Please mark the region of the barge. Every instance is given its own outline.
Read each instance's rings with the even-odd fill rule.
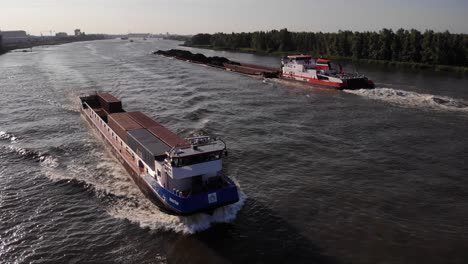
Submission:
[[[258,65],[238,62],[236,61],[232,61],[224,57],[220,57],[216,56],[212,57],[207,57],[204,55],[199,53],[195,54],[185,50],[172,49],[165,51],[159,50],[152,53],[155,54],[164,56],[192,63],[199,64],[207,65],[208,66],[249,75],[267,78],[278,78],[280,74],[280,69]]]
[[[148,198],[164,212],[173,215],[190,215],[198,213],[206,213],[211,214],[217,208],[235,203],[239,200],[237,185],[223,173],[222,158],[227,154],[226,145],[221,139],[209,136],[182,138],[141,112],[126,112],[122,107],[122,102],[108,92],[80,97],[81,105],[80,111],[82,116],[110,148],[135,183],[144,194]]]

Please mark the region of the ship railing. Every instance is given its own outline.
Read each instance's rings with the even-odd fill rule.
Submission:
[[[82,103],[83,108],[86,109],[92,109],[92,107],[88,104],[89,103],[85,101],[90,99],[88,98],[86,98],[81,101]]]
[[[354,73],[339,73],[334,75],[338,76],[343,79],[352,79],[361,78],[365,78],[367,77],[363,74],[360,74],[356,72]]]
[[[219,139],[220,138],[209,136],[198,136],[194,137],[186,138],[192,145],[197,146],[207,145],[211,144],[215,144]]]
[[[163,165],[166,170],[172,172],[172,166],[170,164],[164,163],[164,165]]]
[[[170,157],[174,154],[178,152],[180,150],[180,146],[181,145],[177,144],[168,151],[166,153],[167,156]]]
[[[224,144],[224,149],[226,149],[226,143],[221,139],[217,137],[209,136],[198,136],[194,137],[190,137],[185,139],[195,148],[199,146],[203,146],[216,144],[219,140],[220,141]],[[168,151],[167,151],[166,155],[171,156],[175,154],[181,150],[182,144],[177,144]]]

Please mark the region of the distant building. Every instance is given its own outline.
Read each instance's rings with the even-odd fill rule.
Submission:
[[[0,36],[2,39],[2,44],[5,45],[17,43],[22,43],[27,42],[29,41],[29,37],[26,33],[26,31],[18,30],[14,31],[0,31]]]
[[[67,33],[63,32],[58,32],[57,34],[56,32],[56,37],[66,37],[69,35]]]
[[[4,36],[2,37],[5,38],[16,38],[27,37],[26,31],[18,30],[14,31],[0,31],[0,35]]]
[[[129,33],[127,36],[131,38],[145,38],[149,36],[151,34],[149,33]]]
[[[75,29],[74,32],[75,36],[81,36],[82,34],[80,29]]]

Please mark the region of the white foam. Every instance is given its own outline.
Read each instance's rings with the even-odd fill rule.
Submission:
[[[43,172],[47,177],[53,181],[72,180],[77,180],[93,187],[96,191],[96,195],[111,195],[132,198],[136,196],[138,191],[125,171],[118,162],[108,157],[101,152],[97,151],[91,151],[89,159],[94,160],[99,160],[99,163],[95,166],[83,164],[81,160],[72,160],[61,166],[63,167],[54,166],[55,164],[51,161],[44,161],[46,162],[43,167]]]
[[[239,196],[239,202],[215,210],[212,215],[200,214],[186,217],[172,216],[160,211],[157,206],[146,198],[130,178],[128,174],[117,161],[98,151],[94,151],[90,154],[100,161],[96,166],[85,166],[81,164],[73,162],[64,168],[57,167],[58,163],[57,159],[44,160],[43,164],[44,172],[48,178],[54,181],[65,180],[77,180],[85,183],[93,187],[96,191],[97,196],[110,194],[116,196],[107,210],[108,214],[115,218],[127,220],[138,225],[143,228],[148,228],[152,230],[167,230],[179,233],[187,234],[191,234],[208,229],[213,223],[228,223],[233,221],[236,217],[238,212],[242,207],[246,199],[246,195],[240,191]]]
[[[240,191],[239,194],[240,198],[237,203],[222,207],[215,210],[212,215],[204,214],[198,214],[184,217],[180,216],[173,216],[162,212],[148,200],[143,197],[137,205],[132,201],[122,201],[108,209],[108,213],[112,216],[121,219],[125,219],[138,225],[143,228],[148,228],[152,230],[168,230],[185,234],[193,234],[207,229],[216,223],[229,223],[235,220],[237,214],[242,207],[246,199],[246,195]]]
[[[130,178],[128,174],[113,155],[95,149],[90,155],[94,156],[93,160],[99,160],[96,170],[87,170],[82,165],[68,166],[66,173],[57,173],[53,176],[49,174],[49,177],[57,177],[62,178],[66,175],[85,182],[94,186],[99,191],[125,198],[123,199],[117,199],[114,204],[109,207],[107,211],[111,216],[121,219],[125,219],[138,225],[143,228],[148,228],[152,230],[169,230],[175,232],[187,234],[191,234],[208,229],[213,223],[228,223],[233,221],[242,207],[246,199],[246,195],[239,190],[239,200],[237,203],[219,208],[214,211],[212,215],[200,214],[186,217],[172,216],[160,211],[157,206],[146,198]],[[100,177],[97,172],[103,173]],[[109,148],[106,144],[105,149]]]
[[[50,168],[54,168],[58,167],[58,160],[57,158],[52,156],[45,153],[38,152],[20,147],[15,145],[7,145],[9,146],[5,146],[5,148],[17,154],[18,155],[32,158],[34,160],[39,161],[42,167]],[[16,137],[15,136],[12,140],[10,136],[11,141],[15,141]],[[15,143],[17,142],[13,142],[11,143]]]
[[[23,148],[12,146],[8,146],[8,149],[11,151],[15,152],[19,155],[24,156],[31,154],[33,154],[31,152]]]
[[[42,95],[37,96],[42,99],[46,104],[59,108],[72,112],[80,112],[80,102],[77,94],[70,93],[67,96],[68,101],[64,103],[59,102],[54,99],[45,99]]]
[[[13,142],[16,142],[18,138],[14,135],[10,133],[8,133],[5,131],[0,131],[0,139],[3,140],[9,140]]]
[[[415,108],[419,108],[435,110],[455,111],[468,112],[468,101],[460,99],[456,99],[444,96],[438,96],[430,94],[419,94],[419,93],[389,88],[377,88],[373,89],[344,90],[343,91],[345,92],[365,97],[376,100],[380,100],[394,104],[399,106]]]
[[[41,166],[49,168],[57,168],[59,164],[58,159],[52,156],[39,156],[39,161],[41,162]]]
[[[79,156],[74,159],[66,161],[60,166],[43,166],[43,172],[51,181],[74,180],[85,183],[94,188],[97,196],[104,195],[111,195],[119,197],[125,197],[131,199],[136,197],[142,194],[130,178],[128,174],[122,166],[109,150],[109,146],[102,144],[103,148],[97,148],[90,151],[84,156]],[[93,134],[98,135],[94,130],[91,130]],[[92,146],[97,142],[93,141]],[[83,144],[87,144],[86,140]]]
[[[60,164],[57,158],[50,156],[45,156],[41,162],[44,174],[50,179],[54,181],[67,180],[77,180],[93,187],[98,197],[101,195],[114,195],[107,210],[108,214],[115,218],[124,219],[137,224],[143,228],[148,228],[152,230],[167,230],[180,233],[191,234],[208,229],[213,223],[228,223],[233,221],[242,207],[246,199],[246,195],[239,190],[239,202],[215,210],[212,215],[200,214],[187,217],[172,216],[160,211],[152,202],[148,200],[138,188],[127,173],[114,156],[101,149],[94,149],[85,157],[78,157],[77,160],[65,161],[65,164]],[[86,161],[100,161],[95,165]]]

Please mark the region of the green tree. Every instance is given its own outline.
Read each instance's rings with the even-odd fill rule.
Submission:
[[[418,31],[414,29],[413,28],[410,32],[409,41],[409,48],[410,46],[409,53],[409,60],[412,62],[420,62],[421,60],[421,52],[422,48],[421,46],[422,38],[422,34]]]
[[[209,34],[196,34],[191,38],[190,43],[192,45],[210,45],[211,43],[211,35]]]
[[[402,41],[404,37],[404,29],[399,28],[397,31],[394,35],[391,46],[392,58],[393,61],[399,61],[401,60],[402,52]]]
[[[236,33],[196,34],[185,44],[190,45],[200,45],[230,49],[250,48],[261,52],[288,52],[292,51],[303,52],[309,52],[316,56],[334,55],[359,59],[365,59],[388,60],[410,62],[421,62],[431,64],[440,64],[468,66],[468,34],[452,34],[447,31],[438,34],[431,30],[426,30],[423,34],[415,29],[410,30],[398,29],[395,33],[390,29],[383,29],[378,32],[362,32],[340,31],[336,33],[310,32],[290,32],[285,28],[280,30],[260,31],[249,33]]]
[[[393,31],[385,28],[380,31],[379,38],[379,44],[380,48],[378,52],[377,58],[383,60],[391,60],[392,58],[392,53],[391,46],[393,39]]]
[[[434,45],[434,32],[431,30],[426,30],[423,35],[422,50],[422,57],[421,61],[424,63],[432,64],[437,62],[438,60],[436,52]]]
[[[294,50],[294,48],[292,39],[292,35],[286,28],[281,30],[280,30],[278,34],[279,34],[279,46],[278,50],[281,51],[290,51]]]
[[[353,34],[352,47],[352,54],[353,58],[358,59],[362,58],[363,56],[363,51],[364,45],[363,38],[363,34],[359,33],[360,32],[356,32]]]

